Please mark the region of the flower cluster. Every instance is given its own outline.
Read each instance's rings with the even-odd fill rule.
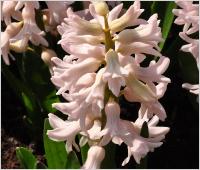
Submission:
[[[13,55],[8,51],[12,50],[16,52],[23,52],[27,50],[29,40],[33,44],[37,46],[41,44],[46,47],[48,46],[48,43],[44,37],[46,33],[40,29],[37,24],[35,19],[36,15],[35,10],[39,9],[40,6],[38,1],[32,2],[34,1],[4,1],[2,4],[2,19],[6,25],[6,29],[1,34],[1,46],[2,56],[5,63],[9,65],[10,63],[8,55],[9,55],[14,59]],[[47,1],[46,3],[49,8],[42,11],[43,15],[43,19],[45,24],[46,31],[50,31],[63,21],[63,19],[66,15],[65,11],[67,7],[72,2],[51,2]]]
[[[193,2],[191,1],[176,1],[177,5],[182,8],[180,9],[174,9],[173,12],[177,17],[175,21],[176,24],[180,25],[184,25],[183,30],[184,31],[179,33],[179,34],[182,39],[188,43],[188,44],[182,46],[181,49],[182,51],[186,52],[190,52],[194,57],[198,66],[199,60],[199,39],[194,39],[188,36],[199,31],[199,4],[193,4]],[[191,93],[198,94],[199,92],[199,86],[198,84],[192,85],[188,83],[185,83],[181,86],[184,88],[189,89]]]
[[[100,168],[100,165],[105,155],[104,146],[111,142],[120,145],[124,142],[127,146],[128,152],[128,157],[123,161],[122,165],[127,164],[132,155],[136,162],[140,163],[141,158],[145,157],[147,153],[162,145],[162,141],[170,128],[156,126],[160,120],[164,121],[166,117],[165,111],[159,100],[164,94],[171,80],[163,75],[169,64],[169,59],[160,53],[158,43],[162,40],[161,31],[157,14],[152,15],[147,21],[139,17],[144,10],[140,8],[140,1],[135,1],[127,11],[123,10],[123,3],[119,4],[110,11],[105,2],[94,2],[89,5],[89,11],[75,12],[70,8],[67,9],[67,16],[58,28],[61,38],[59,42],[64,50],[68,53],[62,60],[56,57],[51,58],[54,65],[51,79],[58,89],[57,95],[62,95],[66,102],[62,103],[54,103],[53,107],[60,111],[67,116],[67,120],[63,120],[53,114],[49,113],[49,121],[53,129],[47,132],[50,139],[57,141],[66,141],[66,148],[68,152],[72,151],[73,147],[79,150],[79,146],[75,141],[75,137],[78,133],[82,135],[79,145],[83,146],[87,141],[90,146],[88,153],[88,157],[82,168],[86,169],[95,168]],[[135,122],[124,120],[120,118],[120,106],[117,99],[122,95],[130,102],[139,102],[141,105],[138,114],[138,118]],[[145,137],[141,136],[141,130],[145,121],[148,126],[149,137]],[[157,56],[157,60],[153,60],[145,67],[141,67],[148,55]]]

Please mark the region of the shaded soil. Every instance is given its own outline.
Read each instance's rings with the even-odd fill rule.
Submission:
[[[6,135],[5,131],[3,128],[1,131],[2,138],[1,145],[1,168],[4,169],[17,169],[21,168],[19,160],[17,159],[16,152],[16,148],[18,147],[22,147],[22,146],[27,148],[31,150],[36,157],[37,158],[37,162],[40,162],[45,163],[45,159],[43,155],[42,155],[36,151],[35,144],[32,144],[26,145],[22,143],[17,139],[14,137],[13,137]]]
[[[9,137],[5,132],[3,128],[1,131],[2,136],[1,145],[1,168],[4,169],[13,169],[20,168],[20,166],[19,162],[16,157],[16,153],[15,151],[16,147],[18,147],[22,145],[21,142],[20,142],[13,137]]]

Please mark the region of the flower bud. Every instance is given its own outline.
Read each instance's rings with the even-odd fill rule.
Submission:
[[[50,49],[44,49],[41,54],[41,57],[42,59],[45,63],[46,64],[49,66],[51,66],[53,64],[51,60],[52,57],[57,57],[56,53],[52,50]]]
[[[109,10],[107,5],[106,2],[102,1],[98,2],[94,2],[94,4],[95,10],[98,15],[105,16],[109,13]]]
[[[9,48],[14,51],[18,53],[21,53],[26,51],[28,46],[28,44],[29,36],[25,36],[24,38],[15,42],[9,44]]]
[[[23,22],[14,22],[10,24],[6,27],[6,28],[5,32],[11,37],[15,36],[20,30],[22,28]]]

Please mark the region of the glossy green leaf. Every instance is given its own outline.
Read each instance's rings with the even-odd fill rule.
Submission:
[[[87,144],[82,147],[81,148],[81,154],[82,162],[84,163],[85,162],[87,158],[87,154],[89,149],[89,145]]]
[[[36,161],[37,161],[35,157],[32,153],[31,151],[26,148],[21,147],[17,147],[19,148],[16,148],[16,153],[17,157],[20,162],[22,168],[27,169],[35,169]]]
[[[21,94],[24,93],[27,95],[29,93],[28,89],[25,84],[21,81],[19,81],[21,80],[14,75],[16,74],[14,74],[10,71],[9,67],[4,64],[2,64],[2,70],[1,70],[5,78],[8,82],[10,86],[18,97],[19,97],[20,100],[21,98]]]
[[[74,151],[72,151],[68,154],[67,159],[67,161],[65,167],[67,169],[80,169],[80,163],[76,154]]]
[[[154,1],[151,7],[152,14],[157,13],[158,15],[158,17],[161,21],[160,25],[162,33],[162,38],[163,36],[164,41],[159,44],[159,48],[160,47],[162,51],[163,46],[164,48],[165,42],[169,34],[174,18],[174,14],[172,13],[172,9],[176,8],[176,3],[174,2],[166,1]]]
[[[29,123],[26,125],[31,126],[35,125],[35,128],[30,128],[30,129],[34,134],[38,134],[38,132],[40,127],[39,122],[41,122],[37,120],[41,120],[41,116],[39,107],[38,106],[35,98],[33,94],[27,84],[20,79],[20,77],[17,77],[16,74],[13,73],[9,67],[4,64],[2,64],[2,72],[5,78],[17,96],[24,104],[27,111],[27,114],[25,115],[27,120],[31,120],[26,122]],[[32,135],[34,141],[37,137],[35,135]],[[38,115],[39,113],[40,115],[40,116]]]
[[[54,103],[58,103],[60,101],[57,95],[56,94],[56,90],[51,90],[53,91],[49,91],[49,92],[45,97],[44,95],[44,99],[42,101],[42,106],[46,112],[51,113],[49,112],[54,112],[57,110],[53,108],[52,105]]]
[[[52,103],[58,102],[59,100],[58,95],[57,97],[55,87],[50,80],[50,76],[49,69],[44,63],[41,59],[40,55],[30,50],[25,53],[24,54],[22,62],[23,62],[23,70],[25,79],[28,85],[39,103],[41,108],[44,112],[45,113],[53,112],[56,110],[52,108]]]
[[[24,102],[24,104],[29,112],[33,112],[34,111],[34,107],[32,102],[28,96],[24,93],[22,93],[22,98]]]
[[[162,49],[164,46],[166,40],[170,31],[173,21],[174,17],[174,14],[172,12],[173,9],[177,7],[176,6],[175,2],[168,2],[168,4],[165,11],[165,15],[162,25],[162,36],[164,40],[164,42],[161,42],[159,45],[160,48]]]
[[[49,123],[48,119],[45,119],[44,124],[43,138],[45,153],[45,157],[47,161],[48,168],[53,169],[64,169],[67,162],[67,153],[65,147],[65,143],[63,142],[56,142],[49,139],[46,133],[47,133],[47,130],[51,130],[52,129]]]

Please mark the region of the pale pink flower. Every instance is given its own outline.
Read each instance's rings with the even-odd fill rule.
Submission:
[[[69,101],[71,102],[67,103],[54,103],[53,106],[54,107],[59,110],[63,113],[68,115],[72,118],[77,120],[79,117],[80,119],[81,128],[84,129],[85,125],[85,121],[86,115],[89,115],[90,117],[97,118],[101,117],[101,112],[104,107],[104,100],[105,84],[102,80],[102,75],[104,71],[104,68],[97,73],[96,78],[94,84],[75,93],[69,94],[65,93],[64,95],[63,93],[63,97]]]
[[[181,50],[185,52],[189,52],[193,55],[196,60],[197,64],[199,63],[199,39],[193,39],[187,36],[188,35],[183,32],[182,32],[178,34],[180,35],[180,37],[188,43],[190,44],[183,45],[181,48]]]
[[[155,137],[161,135],[166,135],[169,131],[170,129],[167,127],[161,127],[156,125],[159,123],[159,117],[156,115],[154,115],[150,120],[147,115],[148,114],[142,115],[141,116],[139,112],[138,119],[133,123],[134,125],[134,127],[135,125],[137,129],[141,129],[143,124],[145,121],[149,123],[147,123],[148,125],[148,129],[149,137]]]
[[[129,139],[132,138],[129,142],[126,143],[128,148],[128,157],[123,161],[122,166],[123,166],[129,162],[131,155],[134,157],[135,161],[139,164],[142,157],[143,159],[147,154],[149,152],[153,152],[155,148],[159,147],[164,143],[160,141],[165,138],[165,135],[169,132],[169,128],[167,127],[161,127],[155,126],[158,124],[159,120],[160,119],[156,116],[155,116],[150,120],[148,119],[146,115],[142,116],[144,117],[139,117],[133,124],[132,131],[136,132],[134,133],[130,134]],[[142,126],[145,120],[147,123],[148,126],[148,130],[149,136],[148,138],[141,137],[140,134]]]
[[[83,19],[75,13],[73,12],[71,8],[68,8],[67,13],[67,15],[68,17],[64,19],[64,22],[67,23],[67,29],[65,30],[67,33],[70,32],[76,32],[77,34],[84,35],[99,35],[103,33],[103,32],[99,23],[95,22],[94,20],[90,20],[88,21],[84,19]]]
[[[158,48],[157,46],[158,42],[162,41],[163,39],[162,40],[161,28],[158,26],[160,22],[161,21],[157,20],[158,16],[159,15],[155,14],[151,16],[147,22],[149,23],[145,24],[142,24],[137,27],[134,29],[126,29],[122,31],[117,35],[116,35],[115,39],[120,42],[123,43],[128,44],[126,43],[140,42],[144,42],[148,44],[152,45]]]
[[[112,50],[109,50],[106,54],[105,59],[107,64],[105,68],[105,73],[103,75],[103,80],[106,82],[108,82],[108,86],[109,88],[115,96],[118,96],[120,91],[121,86],[125,86],[126,85],[124,76],[127,77],[129,72],[122,67],[121,67],[118,60],[118,56],[116,52]]]
[[[91,146],[97,143],[96,141],[100,141],[102,139],[100,139],[101,137],[99,131],[100,133],[102,124],[101,120],[95,119],[93,125],[89,130],[80,132],[80,133],[82,136],[80,139],[79,143],[80,147],[83,147],[86,143],[90,144],[88,145]]]
[[[7,25],[11,24],[11,18],[13,18],[18,21],[20,21],[22,19],[21,12],[17,11],[15,11],[15,6],[17,5],[17,1],[3,1],[2,8],[2,19],[0,20],[4,20],[5,24]]]
[[[122,166],[126,165],[129,161],[131,156],[133,155],[134,158],[137,163],[140,164],[141,157],[142,158],[144,158],[147,154],[147,153],[151,151],[152,153],[154,150],[154,148],[160,147],[162,144],[163,143],[159,141],[163,139],[162,138],[158,138],[150,139],[145,140],[145,138],[139,137],[137,138],[136,138],[131,141],[132,143],[132,145],[130,146],[128,146],[128,157],[122,162]]]
[[[121,54],[122,55],[129,56],[132,54],[142,54],[140,53],[146,54],[150,54],[156,56],[161,56],[160,52],[157,50],[159,50],[158,43],[163,40],[160,27],[158,27],[160,21],[156,19],[158,18],[157,14],[153,14],[149,19],[147,24],[142,24],[134,29],[126,29],[118,34],[115,38],[116,40],[116,44],[115,42],[117,52]]]
[[[87,131],[88,135],[88,138],[91,140],[95,141],[96,140],[100,140],[100,136],[99,133],[101,130],[101,128],[102,124],[100,120],[94,120],[94,124],[93,124],[92,128]],[[90,141],[87,142],[90,143]]]
[[[182,83],[182,87],[189,90],[191,93],[198,95],[199,93],[199,84],[197,84],[193,85],[188,83],[184,83],[183,85]]]
[[[103,161],[103,160],[105,156],[105,152],[104,148],[96,145],[93,146],[92,145],[88,151],[87,159],[83,166],[82,165],[81,169],[89,169],[87,170],[94,169],[99,169],[102,161]]]
[[[177,17],[175,21],[176,24],[180,25],[184,25],[183,30],[184,31],[179,33],[179,34],[182,39],[188,43],[188,44],[182,46],[181,49],[181,50],[185,52],[189,52],[192,54],[196,61],[198,67],[199,61],[199,39],[194,39],[189,37],[188,35],[189,35],[198,31],[199,31],[199,4],[193,4],[193,2],[191,1],[176,1],[177,5],[181,7],[183,9],[173,9],[173,12]],[[191,93],[198,94],[199,92],[199,86],[197,85],[192,85],[188,83],[185,83],[181,86],[184,88],[190,90]]]
[[[111,141],[119,145],[124,142],[126,145],[127,143],[128,151],[128,156],[124,161],[122,164],[123,166],[127,163],[128,163],[131,156],[132,154],[137,163],[139,163],[141,158],[143,158],[150,151],[154,151],[154,148],[158,147],[162,144],[161,140],[165,137],[166,133],[168,133],[169,129],[168,127],[156,127],[160,119],[156,116],[149,120],[147,113],[144,115],[139,114],[139,117],[134,123],[129,121],[121,120],[120,117],[120,110],[119,106],[116,102],[112,101],[109,101],[105,107],[105,110],[107,118],[107,122],[105,128],[98,135],[103,136],[100,145],[104,145],[108,144]],[[148,122],[148,126],[149,136],[148,138],[141,137],[140,134],[141,129],[144,122],[144,121]]]
[[[157,62],[154,60],[151,61],[148,67],[141,67],[140,65],[142,61],[146,58],[145,56],[137,55],[136,55],[134,60],[131,66],[132,66],[133,72],[134,72],[136,77],[144,82],[148,83],[149,82],[163,82],[170,83],[170,79],[162,75],[167,69],[169,65],[170,61],[168,57],[162,56],[160,57]]]
[[[23,23],[21,22],[14,22],[12,23],[11,23],[7,26],[5,31],[3,32],[1,32],[1,47],[2,55],[4,62],[8,65],[10,64],[8,55],[10,54],[10,56],[13,56],[9,53],[10,47],[10,41],[9,43],[10,38],[14,37],[20,30],[22,26]]]
[[[68,120],[64,121],[55,115],[50,113],[48,116],[49,116],[49,122],[53,130],[48,130],[47,133],[48,137],[53,140],[56,141],[66,141],[66,148],[68,152],[71,152],[72,150],[72,144],[79,152],[79,148],[75,141],[75,137],[81,130],[81,129],[80,125],[79,120],[74,121]],[[86,124],[86,128],[90,128],[92,124],[90,123],[92,123],[90,119],[87,119]]]
[[[134,26],[143,23],[145,23],[145,21],[141,19],[138,19],[138,18],[144,10],[142,9],[140,9],[140,3],[139,1],[135,1],[133,5],[131,5],[127,11],[120,17],[118,18],[119,15],[122,9],[123,5],[124,4],[120,4],[113,8],[108,14],[108,24],[110,29],[113,34],[116,32],[121,31],[125,28],[130,26]],[[95,10],[95,8],[93,4],[90,4],[89,8],[90,10],[91,15],[101,24],[102,28],[105,28],[103,17],[98,15]]]
[[[153,61],[150,63],[149,67],[145,67],[145,68],[139,66],[139,63],[136,62],[132,67],[129,68],[134,68],[134,73],[132,70],[132,74],[133,74],[133,72],[137,79],[133,78],[135,77],[132,77],[130,82],[124,90],[124,95],[127,100],[131,102],[137,102],[137,101],[141,102],[141,106],[140,110],[143,114],[147,112],[149,117],[150,117],[154,114],[158,115],[161,120],[164,120],[166,117],[166,113],[164,109],[160,103],[158,101],[164,94],[167,88],[168,83],[170,83],[170,79],[165,77],[162,75],[167,68],[169,64],[169,59],[165,57],[161,57],[157,62]],[[137,78],[138,79],[146,83],[145,85],[138,81]],[[153,83],[155,82],[159,83],[156,85]],[[135,85],[138,84],[137,86]]]
[[[68,90],[72,91],[74,87],[79,78],[85,74],[95,72],[98,68],[100,64],[100,61],[95,59],[96,58],[88,58],[82,61],[83,62],[73,63],[68,63],[58,58],[52,58],[53,63],[57,66],[53,68],[54,74],[51,79],[54,84],[59,87],[60,87],[59,92],[58,90],[57,94],[61,94],[67,91]]]
[[[62,2],[46,1],[46,3],[48,7],[50,17],[49,20],[50,25],[59,24],[61,23],[66,16],[67,14],[66,15],[66,10],[67,6],[73,3],[74,2],[67,1],[69,2]]]
[[[15,8],[19,9],[22,7],[23,7],[22,11],[23,27],[17,35],[10,40],[13,44],[14,43],[18,41],[22,40],[28,37],[31,42],[35,45],[37,45],[41,44],[45,46],[48,46],[48,42],[42,37],[45,35],[44,31],[41,31],[37,25],[35,19],[35,8],[39,8],[39,3],[37,2],[18,2],[17,6]],[[26,41],[23,42],[27,43]],[[25,45],[26,44],[22,45],[25,46]],[[23,6],[24,4],[24,8]]]
[[[64,121],[56,116],[52,114],[49,114],[49,122],[53,130],[48,130],[47,133],[48,137],[53,140],[56,141],[67,141],[66,144],[67,147],[66,148],[68,152],[72,151],[72,145],[76,147],[77,149],[79,148],[77,144],[75,142],[75,138],[76,134],[81,131],[81,130],[80,126],[79,121]]]
[[[141,102],[141,108],[139,110],[139,114],[144,115],[145,113],[147,114],[149,118],[153,116],[155,113],[159,118],[160,120],[164,121],[167,116],[165,110],[159,101],[155,101],[153,102]],[[156,88],[155,91],[152,89],[155,93],[158,99],[162,97],[159,96],[160,93],[161,96],[164,95],[165,92],[167,88],[167,83],[161,83],[159,84],[155,87],[155,85],[151,85],[154,86],[153,88]]]
[[[119,104],[114,101],[110,101],[106,104],[105,109],[105,111],[107,119],[105,127],[99,134],[99,136],[102,136],[102,141],[101,139],[100,145],[105,146],[103,145],[107,145],[110,141],[110,140],[114,139],[113,142],[119,144],[120,144],[123,142],[121,138],[125,137],[124,136],[127,132],[126,128],[123,124],[123,120],[120,119],[120,109]]]
[[[29,3],[33,8],[38,9],[39,9],[40,5],[39,7],[39,2],[37,1],[33,2],[35,1],[30,2],[24,1],[18,1],[15,7],[15,9],[16,11],[21,9],[22,7],[26,6],[27,3]]]
[[[58,58],[51,58],[54,64],[52,82],[57,86],[58,90],[57,94],[61,94],[69,102],[61,103],[54,103],[53,106],[63,113],[69,116],[68,121],[79,121],[80,129],[79,133],[83,135],[80,142],[81,147],[88,142],[91,148],[95,145],[103,146],[107,144],[111,141],[119,145],[124,142],[127,146],[129,152],[128,157],[123,164],[127,163],[132,154],[137,162],[149,152],[160,146],[164,137],[169,128],[155,127],[159,119],[164,120],[166,116],[165,110],[158,101],[164,94],[170,79],[162,75],[166,70],[169,64],[169,59],[160,54],[158,44],[162,40],[161,31],[158,18],[156,14],[151,16],[148,21],[143,20],[138,18],[143,11],[140,7],[140,1],[135,1],[126,12],[119,16],[123,6],[121,3],[110,11],[105,2],[94,2],[88,6],[91,16],[73,12],[69,7],[67,11],[67,16],[58,28],[61,38],[59,42],[64,50],[71,55],[65,56],[62,60]],[[141,103],[141,107],[138,120],[134,123],[133,122],[120,119],[120,107],[115,97],[123,94],[127,100]],[[141,125],[147,120],[150,129],[149,138],[140,137]],[[142,67],[141,63],[147,57],[143,54],[151,54],[159,57],[158,61],[151,61],[148,67]],[[88,158],[83,167],[87,169],[90,168],[99,168],[102,160],[98,162],[98,167],[88,152]],[[87,127],[87,117],[93,122],[91,126]],[[136,26],[140,25],[134,29],[123,30],[130,26]],[[154,123],[150,123],[150,119],[154,120],[155,115],[159,116]],[[131,57],[134,53],[135,57]],[[124,90],[120,90],[124,87]]]
[[[62,46],[65,51],[71,54],[74,54],[74,52],[80,51],[80,47],[82,47],[78,45],[83,42],[88,43],[88,48],[93,48],[89,46],[95,45],[97,48],[97,43],[101,48],[100,43],[103,42],[104,37],[104,33],[103,30],[105,27],[104,22],[104,18],[96,13],[94,4],[90,4],[89,8],[91,15],[95,18],[88,21],[82,18],[72,11],[71,8],[68,8],[67,13],[68,17],[63,20],[66,21],[60,25],[62,26],[58,26],[58,30],[59,32],[62,36],[62,38],[60,42]],[[120,31],[126,27],[131,26],[137,25],[141,23],[145,23],[145,21],[140,19],[138,19],[139,15],[144,11],[140,9],[140,5],[139,1],[136,1],[127,11],[124,15],[117,19],[118,15],[119,15],[123,5],[121,4],[111,10],[108,14],[108,24],[113,35],[116,31]],[[73,48],[74,49],[69,51],[69,48]],[[86,50],[81,50],[81,52],[85,51]],[[72,37],[73,34],[73,39]],[[86,46],[84,43],[83,44]],[[81,54],[83,53],[78,53]]]
[[[105,52],[104,46],[99,44],[100,45],[92,45],[85,43],[81,44],[65,44],[61,45],[64,50],[68,53],[76,56],[77,59],[79,59],[79,61],[86,59],[89,56],[95,58],[98,60],[103,60],[104,58],[104,50]]]
[[[175,20],[174,22],[179,25],[184,25],[183,32],[189,34],[191,34],[199,30],[199,4],[193,4],[193,2],[191,1],[184,1],[178,0],[180,1],[176,1],[177,5],[181,7],[181,9],[173,9],[173,13],[177,16],[178,16]]]

